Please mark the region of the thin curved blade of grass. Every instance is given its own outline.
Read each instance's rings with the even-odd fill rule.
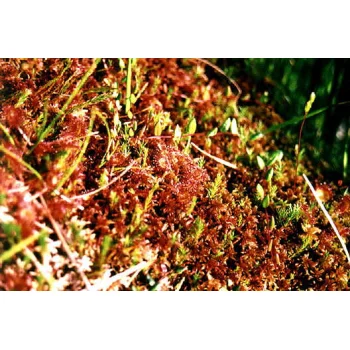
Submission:
[[[43,232],[40,234],[32,235],[22,240],[18,243],[12,246],[11,248],[0,255],[0,263],[2,263],[7,260],[11,259],[14,255],[22,251],[23,250],[32,243],[36,241],[40,236],[45,234],[47,233]]]
[[[131,89],[132,71],[132,67],[133,59],[129,57],[128,62],[127,74],[126,89],[126,93],[125,110],[126,116],[127,114],[130,118],[129,114],[131,107]]]
[[[212,68],[217,72],[223,76],[236,88],[238,93],[236,97],[236,101],[238,101],[242,93],[242,91],[240,87],[236,81],[228,76],[224,71],[217,66],[211,62],[205,59],[199,58],[194,59],[196,60],[210,66]]]
[[[249,140],[254,140],[262,136],[271,132],[279,130],[286,127],[290,125],[297,124],[302,121],[304,120],[304,115],[302,116],[295,117],[280,124],[273,125],[273,126],[258,133],[251,136]],[[331,106],[327,107],[324,107],[317,110],[313,112],[308,114],[305,119],[307,119],[320,114],[322,113],[331,107]]]
[[[88,133],[85,139],[82,147],[80,151],[78,156],[72,165],[67,169],[62,178],[57,185],[54,191],[53,192],[57,191],[62,187],[72,174],[79,164],[80,163],[89,143],[94,122],[96,116],[96,112],[93,108],[89,124]]]
[[[6,127],[0,123],[0,128],[4,133],[7,138],[8,138],[9,142],[13,145],[15,145],[15,143],[12,137]]]
[[[336,234],[341,244],[344,251],[349,262],[350,264],[350,256],[345,244],[333,220],[327,211],[318,195],[317,194],[313,186],[305,174],[302,175],[310,188],[313,194],[321,209],[331,225],[331,226]]]
[[[19,163],[25,167],[34,175],[41,181],[43,181],[42,177],[38,171],[37,171],[30,165],[17,155],[14,153],[5,148],[3,145],[0,145],[0,151],[4,152],[5,154],[15,160]]]
[[[72,108],[67,110],[67,113],[72,113],[80,110],[90,106],[104,101],[113,97],[112,96],[111,94],[101,94],[81,104],[77,105],[76,105]]]
[[[43,278],[45,279],[49,286],[50,291],[56,291],[55,284],[56,281],[54,277],[49,274],[45,269],[44,267],[39,261],[33,253],[33,252],[26,247],[24,250],[25,255],[30,259],[37,269]]]
[[[98,193],[108,187],[119,179],[132,168],[136,161],[132,161],[121,173],[108,183],[105,185],[97,189],[90,192],[75,196],[68,198],[66,197],[69,201],[81,198],[85,200],[89,198],[89,196],[91,196]],[[58,194],[57,190],[53,192],[56,194]]]
[[[350,126],[347,131],[346,136],[344,148],[343,159],[343,177],[346,181],[348,177],[348,161],[349,157],[348,152],[349,152],[350,134]]]
[[[298,124],[300,122],[304,120],[304,115],[302,116],[295,117],[280,124],[274,125],[258,133],[254,134],[250,137],[250,140],[254,140],[259,138],[268,133],[279,130],[286,127],[290,125]],[[323,107],[315,111],[308,114],[305,119],[308,119],[315,116],[320,114],[333,107],[350,104],[350,101],[343,101],[345,102],[340,102],[329,106]]]
[[[106,119],[102,114],[102,113],[96,110],[95,112],[97,116],[101,119],[106,129],[108,139],[107,148],[104,155],[103,156],[99,166],[101,168],[109,159],[111,155],[110,153],[110,149],[112,145],[112,136],[108,123]]]

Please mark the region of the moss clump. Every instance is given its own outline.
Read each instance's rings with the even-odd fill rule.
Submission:
[[[287,138],[279,131],[256,138],[252,136],[284,121],[271,106],[248,100],[245,91],[242,95],[228,79],[224,84],[219,78],[221,73],[203,60],[159,59],[143,59],[133,60],[111,59],[94,60],[86,59],[5,59],[0,61],[1,88],[0,135],[0,288],[4,290],[28,289],[43,290],[232,290],[348,290],[349,265],[338,241],[296,170],[295,146],[298,142],[298,134]],[[344,240],[349,240],[348,197],[345,186],[325,183],[320,176],[316,182]],[[305,158],[300,157],[299,170],[311,176],[317,173],[315,166]],[[32,235],[34,239],[24,246],[23,241]]]

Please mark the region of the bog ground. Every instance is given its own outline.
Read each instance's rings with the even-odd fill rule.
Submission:
[[[235,290],[349,290],[349,265],[345,250],[306,182],[303,173],[310,179],[345,244],[350,238],[350,197],[346,182],[325,177],[326,160],[316,161],[308,155],[317,152],[314,145],[304,139],[301,124],[307,125],[319,111],[312,110],[313,96],[307,95],[302,115],[290,122],[276,112],[263,90],[251,79],[229,77],[213,61],[200,59],[1,59],[0,64],[0,284],[1,290]]]

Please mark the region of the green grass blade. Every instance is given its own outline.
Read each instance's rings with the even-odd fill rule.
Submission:
[[[34,175],[41,181],[43,181],[42,177],[38,171],[37,171],[30,165],[17,155],[11,151],[7,149],[2,145],[0,145],[0,151],[4,152],[5,154],[15,160],[19,163],[25,167]]]
[[[57,185],[54,191],[53,192],[57,191],[62,187],[72,174],[79,164],[80,163],[89,143],[91,135],[91,133],[96,115],[96,113],[94,109],[93,110],[90,119],[88,131],[88,134],[84,141],[83,145],[78,156],[72,165],[67,170],[64,174],[62,178]]]
[[[106,119],[102,114],[101,112],[97,111],[96,112],[97,116],[100,118],[105,126],[107,133],[108,141],[107,148],[103,157],[100,163],[99,167],[101,167],[109,160],[110,156],[110,150],[112,143],[112,136],[108,123]]]
[[[298,116],[284,122],[280,124],[274,125],[271,127],[252,135],[249,140],[254,140],[262,136],[271,132],[279,130],[288,126],[297,124],[302,121],[303,121],[304,117],[304,115],[302,116]],[[350,104],[350,101],[343,101],[345,102],[341,102],[324,107],[321,108],[315,111],[308,114],[305,119],[307,119],[318,115],[333,107]]]
[[[58,120],[61,118],[61,123],[64,119],[64,116],[66,111],[73,100],[77,95],[87,80],[93,73],[97,67],[97,66],[101,60],[101,58],[97,58],[96,60],[95,58],[93,63],[89,69],[84,75],[78,84],[61,109],[52,120],[48,127],[41,133],[33,147],[30,152],[31,153],[38,144],[45,138],[49,135],[54,128]]]
[[[346,136],[344,148],[343,159],[343,176],[344,180],[347,180],[348,176],[348,164],[349,154],[348,156],[349,148],[350,130],[350,126],[347,131]]]
[[[18,243],[12,246],[11,248],[0,255],[0,263],[2,263],[7,260],[11,259],[14,255],[20,252],[24,249],[29,245],[35,241],[41,236],[39,235],[32,235],[22,240]],[[44,231],[42,234],[46,234]]]
[[[276,131],[291,125],[297,124],[302,121],[304,120],[304,115],[302,116],[295,117],[280,124],[274,125],[271,127],[251,136],[250,139],[253,140],[264,135],[274,131]],[[327,106],[329,107],[324,107],[317,110],[313,112],[308,114],[305,119],[307,119],[320,114],[324,112],[332,106]]]
[[[6,127],[1,123],[0,124],[0,129],[4,132],[5,136],[9,139],[9,142],[13,145],[15,145],[14,141],[12,137]]]
[[[133,59],[129,57],[128,62],[127,78],[126,95],[125,108],[125,112],[130,118],[131,99],[131,89],[132,71],[132,63]]]

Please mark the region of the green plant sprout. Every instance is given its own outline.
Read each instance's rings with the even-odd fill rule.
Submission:
[[[184,151],[185,154],[189,154],[190,150],[191,140],[191,135],[195,134],[197,127],[197,122],[195,116],[194,117],[191,111],[190,113],[189,119],[188,121],[185,130],[185,134],[190,136],[187,136],[186,139],[186,145]]]
[[[34,242],[39,239],[40,236],[46,234],[46,232],[42,232],[39,234],[35,234],[26,238],[15,244],[8,250],[1,254],[0,257],[0,263],[2,263],[5,261],[10,259],[15,255],[22,251],[28,246]]]
[[[298,221],[302,214],[302,212],[299,204],[288,204],[284,206],[282,206],[277,208],[277,220],[278,224],[282,226],[286,226],[291,222],[295,220]]]
[[[7,137],[9,141],[13,146],[15,145],[14,140],[11,135],[10,133],[5,126],[1,123],[0,124],[0,128],[4,133],[6,137]]]
[[[11,151],[7,149],[2,145],[0,145],[0,151],[4,153],[9,157],[13,159],[26,168],[42,182],[43,182],[43,179],[40,173],[36,170],[29,164],[17,155]]]
[[[220,196],[220,192],[219,191],[221,186],[223,182],[223,175],[220,173],[218,173],[214,181],[210,186],[207,191],[208,191],[208,197],[211,199],[215,199],[215,198]]]
[[[304,118],[301,125],[299,133],[299,134],[297,153],[296,173],[297,175],[298,173],[298,169],[300,158],[300,150],[302,133],[303,127],[305,123],[307,115],[309,113],[313,103],[314,103],[316,96],[314,92],[312,92],[310,96],[310,98],[306,104],[304,111]]]
[[[132,68],[136,63],[136,59],[130,58],[128,60],[127,74],[126,87],[125,110],[125,112],[128,117],[132,119],[132,114],[130,110],[131,109],[131,105],[136,101],[135,94],[134,96],[131,92],[132,72]]]
[[[331,127],[326,129],[328,110],[338,100],[322,98],[337,87],[337,83],[314,79],[318,101],[313,94],[305,105],[299,102],[310,88],[309,75],[305,74],[305,87],[298,89],[294,62],[285,62],[289,66],[275,85],[267,80],[247,79],[241,63],[226,59],[75,59],[18,59],[0,59],[1,84],[5,87],[0,92],[0,288],[6,290],[199,290],[349,290],[348,254],[345,250],[350,218],[350,199],[348,185],[344,180],[348,179],[349,126],[347,121],[334,118],[337,134],[332,136]],[[297,171],[314,175],[319,198],[335,222],[337,234],[333,234],[316,201],[307,204],[307,184],[296,174],[296,153],[300,166]],[[324,155],[325,139],[336,145],[331,149],[338,171],[335,175],[332,159]],[[281,110],[276,106],[276,87],[287,88],[279,92]],[[227,77],[235,75],[244,89]],[[315,106],[323,100],[327,108]],[[288,120],[289,114],[303,116]],[[326,74],[335,73],[328,65]],[[287,96],[289,90],[295,93]]]
[[[57,193],[57,192],[67,181],[77,167],[80,163],[89,143],[91,135],[91,134],[96,116],[96,110],[94,109],[93,108],[89,123],[88,132],[88,133],[84,141],[81,149],[77,157],[73,163],[65,172],[63,176],[56,186],[53,192],[53,193]]]

